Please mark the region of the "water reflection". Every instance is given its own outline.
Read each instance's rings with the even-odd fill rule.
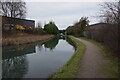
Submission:
[[[73,48],[75,52],[77,48],[76,47],[76,43],[72,41],[71,40],[70,38],[66,37],[65,38],[66,42],[72,46],[75,46]]]
[[[21,56],[26,54],[30,54],[35,52],[35,46],[37,45],[33,44],[29,45],[31,44],[27,45],[26,45],[12,46],[3,48],[2,53],[3,53],[2,56],[3,61],[5,59],[10,59],[17,56]],[[9,53],[8,54],[8,52],[9,52]]]
[[[55,48],[59,41],[59,37],[55,37],[55,38],[44,43],[45,48],[50,48],[48,49],[53,50]]]
[[[7,47],[3,48],[3,53],[2,57],[3,61],[1,62],[3,62],[2,67],[3,65],[3,75],[2,73],[3,78],[39,78],[43,77],[45,78],[51,75],[55,72],[63,65],[67,62],[72,55],[74,51],[74,50],[71,49],[75,47],[72,47],[74,45],[69,38],[68,38],[64,36],[57,36],[59,37],[55,37],[55,38],[44,43],[37,43],[24,45],[16,46]],[[46,51],[46,49],[48,49],[51,51]],[[51,53],[53,54],[48,54]],[[67,44],[66,42],[67,40]],[[72,46],[70,46],[71,44]]]
[[[3,61],[3,65],[2,70],[3,70],[2,74],[3,78],[14,78],[14,77],[18,78],[22,78],[24,75],[25,74],[27,73],[28,67],[28,63],[26,59],[26,56],[24,55],[22,56],[16,57],[9,59],[7,59]]]

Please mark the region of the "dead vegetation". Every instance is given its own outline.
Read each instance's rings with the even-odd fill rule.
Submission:
[[[23,33],[19,33],[19,35],[17,32],[17,34],[9,36],[5,37],[7,36],[3,36],[2,39],[2,44],[3,46],[14,45],[26,44],[35,42],[42,41],[50,39],[54,37],[54,35],[47,35],[49,34],[43,35],[36,35]]]

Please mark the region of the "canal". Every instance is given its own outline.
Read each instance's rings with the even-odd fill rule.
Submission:
[[[75,46],[73,42],[68,38],[63,36],[58,36],[60,37],[55,37],[55,38],[50,40],[43,43],[39,42],[35,43],[22,45],[16,46],[3,47],[2,58],[2,77],[5,78],[47,78],[54,74],[56,72],[71,58],[74,53],[75,49]]]

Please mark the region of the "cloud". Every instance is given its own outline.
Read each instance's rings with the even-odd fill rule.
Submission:
[[[81,17],[85,16],[89,17],[91,21],[95,21],[91,23],[93,23],[97,21],[93,20],[93,17],[90,17],[96,15],[96,11],[97,12],[99,8],[97,4],[99,3],[97,3],[93,2],[95,3],[83,2],[85,3],[81,2],[83,3],[77,2],[79,3],[73,2],[47,2],[49,3],[43,2],[27,2],[28,13],[27,18],[34,19],[37,21],[41,21],[42,24],[51,20],[56,21],[54,22],[58,25],[59,29],[64,29],[68,27],[68,26],[72,24],[76,21],[78,21]]]
[[[27,2],[105,2],[103,1],[108,2],[114,2],[116,0],[24,0]]]

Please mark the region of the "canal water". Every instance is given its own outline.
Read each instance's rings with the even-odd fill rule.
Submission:
[[[52,75],[56,72],[71,58],[74,53],[75,49],[74,44],[69,38],[62,36],[60,36],[46,42],[42,43],[39,42],[30,44],[15,46],[4,47],[3,49],[2,56],[2,69],[3,67],[2,76],[4,78],[47,78]]]

